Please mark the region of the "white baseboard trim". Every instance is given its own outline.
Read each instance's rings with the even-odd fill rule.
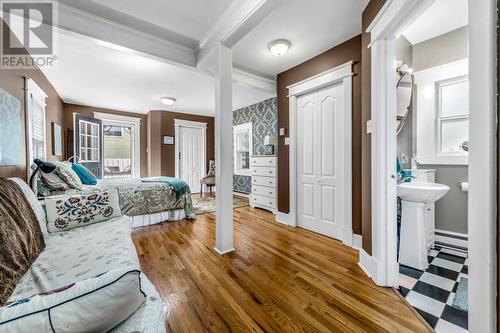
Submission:
[[[235,250],[234,248],[233,248],[223,251],[218,250],[220,249],[215,248],[214,249],[218,254],[222,255],[236,251]]]
[[[362,246],[362,236],[357,234],[354,234],[353,232],[353,237],[352,246],[354,249],[361,250]]]
[[[250,194],[240,193],[242,192],[237,192],[233,191],[233,195],[236,196],[247,198],[249,199],[250,198]]]
[[[291,224],[291,218],[289,214],[284,213],[280,212],[276,212],[276,216],[275,218],[277,222],[290,226]]]
[[[362,249],[360,249],[359,254],[359,260],[358,264],[368,277],[372,278],[371,263],[372,257],[366,252]]]
[[[435,232],[435,242],[438,242],[453,247],[453,246],[461,248],[468,249],[468,234],[465,234],[448,231],[444,230],[436,229]]]

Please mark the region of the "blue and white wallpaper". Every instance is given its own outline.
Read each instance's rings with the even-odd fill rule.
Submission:
[[[253,142],[253,155],[265,155],[264,139],[266,135],[271,135],[278,136],[277,109],[277,98],[275,97],[238,110],[233,112],[233,126],[242,124],[252,122]],[[235,192],[239,192],[247,194],[251,193],[251,177],[247,176],[233,175],[233,189]]]

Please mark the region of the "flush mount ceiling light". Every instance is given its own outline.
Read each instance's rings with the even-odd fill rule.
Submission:
[[[269,45],[269,49],[273,55],[274,54],[276,56],[280,56],[285,54],[289,49],[291,45],[291,44],[288,40],[280,39],[281,40],[276,40],[270,43]]]
[[[173,105],[176,101],[176,99],[172,97],[161,97],[160,100],[164,105],[169,106]]]

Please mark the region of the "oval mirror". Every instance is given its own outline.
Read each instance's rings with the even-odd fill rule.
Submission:
[[[413,81],[413,76],[407,72],[403,72],[400,76],[397,85],[397,111],[396,130],[398,135],[403,128],[408,115],[408,114],[412,107],[411,103],[412,99]]]

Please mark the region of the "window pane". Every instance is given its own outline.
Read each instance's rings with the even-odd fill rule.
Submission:
[[[462,143],[468,140],[469,136],[468,129],[468,118],[463,119],[457,119],[443,120],[441,123],[441,152],[446,153],[452,153],[463,152],[463,149],[461,147]]]
[[[133,149],[135,137],[132,133],[132,126],[104,125],[103,147],[104,159],[104,178],[132,178],[133,164],[134,164]]]
[[[441,117],[448,117],[465,115],[469,114],[469,81],[462,81],[443,85],[441,87]]]

